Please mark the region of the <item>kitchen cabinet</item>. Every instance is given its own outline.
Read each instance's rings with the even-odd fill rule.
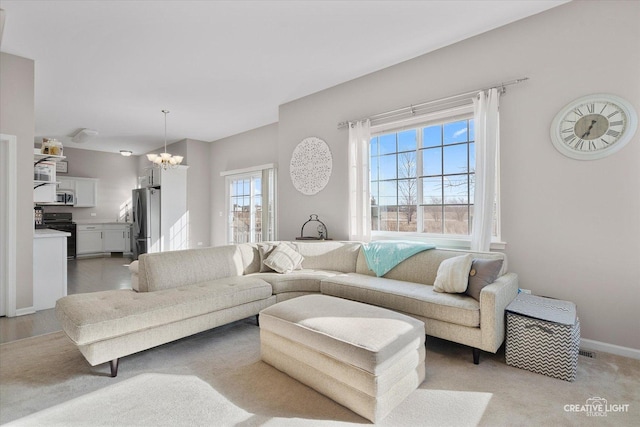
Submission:
[[[103,244],[103,252],[127,252],[127,243],[129,240],[129,231],[130,227],[128,225],[108,224],[103,226],[104,233]]]
[[[103,252],[103,234],[102,225],[77,225],[76,244],[76,251],[77,255],[91,254]]]
[[[75,182],[75,207],[94,207],[97,205],[98,179],[90,178],[74,178]]]
[[[115,252],[128,253],[131,251],[130,246],[130,224],[107,223],[109,224],[81,224],[77,226],[77,255],[81,255],[105,253]]]

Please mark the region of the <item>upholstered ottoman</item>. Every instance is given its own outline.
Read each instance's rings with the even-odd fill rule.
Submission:
[[[379,421],[388,414],[422,383],[425,377],[425,330],[422,322],[402,314],[379,307],[324,295],[307,295],[278,303],[261,311],[259,316],[262,360],[373,422]]]

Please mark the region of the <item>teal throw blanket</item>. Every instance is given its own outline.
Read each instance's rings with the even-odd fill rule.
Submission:
[[[376,241],[363,245],[363,249],[369,269],[375,272],[378,277],[382,276],[406,259],[422,251],[434,249],[434,245],[424,243],[407,241],[383,240],[385,241]]]

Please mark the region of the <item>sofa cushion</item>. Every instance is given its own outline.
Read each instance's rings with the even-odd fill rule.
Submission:
[[[269,298],[272,294],[272,288],[268,283],[256,277],[236,276],[185,286],[153,292],[136,293],[130,290],[117,290],[71,295],[56,301],[56,315],[67,335],[78,345],[82,345],[163,325],[252,302]]]
[[[277,245],[263,262],[267,266],[279,273],[288,273],[301,268],[301,264],[304,258],[294,249],[284,243],[282,243]]]
[[[403,281],[375,277],[354,273],[334,276],[321,281],[321,290],[323,294],[335,296],[380,306],[417,316],[434,319],[470,327],[480,327],[480,315],[479,302],[464,294],[451,294],[434,292],[433,286]]]
[[[289,292],[320,292],[320,283],[323,279],[343,273],[336,271],[309,269],[303,269],[297,270],[287,274],[280,274],[275,272],[265,273],[255,273],[249,276],[258,277],[271,284],[274,294]]]
[[[439,265],[436,278],[434,284],[434,291],[438,292],[457,293],[462,293],[466,291],[473,257],[471,254],[467,254],[450,258],[443,261]]]
[[[337,271],[347,273],[356,271],[356,265],[362,243],[356,242],[330,241],[296,241],[294,244],[297,250],[304,258],[302,265],[303,269],[312,269]]]
[[[503,260],[492,260],[474,259],[470,270],[467,289],[465,293],[470,296],[479,301],[481,290],[495,281],[501,268],[502,268]]]
[[[139,291],[144,292],[150,292],[189,285],[231,276],[240,276],[243,272],[243,262],[241,253],[237,245],[227,245],[227,246],[143,254],[139,258],[138,272],[139,276]]]

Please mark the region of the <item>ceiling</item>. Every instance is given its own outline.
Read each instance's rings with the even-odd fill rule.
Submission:
[[[565,1],[208,1],[27,1],[1,0],[0,6],[6,13],[1,51],[35,60],[36,142],[43,137],[56,137],[66,146],[110,152],[126,149],[137,155],[156,150],[164,144],[164,109],[171,110],[166,119],[168,144],[185,138],[212,141],[278,121],[279,105],[390,66],[559,5]],[[82,143],[73,143],[70,137],[83,128],[99,131],[97,135]]]

